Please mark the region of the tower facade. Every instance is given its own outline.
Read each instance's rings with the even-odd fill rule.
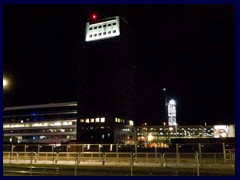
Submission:
[[[102,143],[123,143],[125,144],[132,143],[136,140],[134,129],[135,120],[136,116],[135,97],[135,36],[127,21],[118,16],[108,18],[99,20],[95,19],[94,21],[86,23],[85,40],[80,47],[80,52],[78,72],[78,109],[77,132],[77,138],[79,142]]]
[[[177,125],[176,118],[176,102],[174,100],[170,100],[168,104],[168,125],[171,126],[175,126]]]

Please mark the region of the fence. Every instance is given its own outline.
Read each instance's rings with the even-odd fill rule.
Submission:
[[[32,165],[43,164],[61,165],[90,166],[122,166],[129,167],[132,176],[133,174],[133,167],[151,167],[166,168],[191,169],[198,177],[202,173],[204,176],[204,171],[209,170],[231,170],[234,175],[235,163],[234,155],[230,158],[226,158],[226,155],[222,153],[203,153],[199,154],[198,152],[194,153],[153,153],[144,153],[122,152],[118,153],[114,152],[58,152],[60,153],[54,152],[5,152],[3,154],[3,164],[28,164]],[[212,171],[212,175],[214,175],[215,171]]]
[[[22,145],[23,144],[9,145],[4,145],[3,150],[3,164],[15,164],[38,165],[44,164],[47,165],[75,165],[75,175],[78,174],[77,169],[81,166],[95,166],[102,167],[106,166],[125,167],[130,169],[130,174],[133,175],[137,167],[156,167],[158,173],[164,169],[163,174],[170,169],[179,171],[184,171],[191,168],[191,172],[195,175],[209,175],[209,170],[211,175],[216,175],[218,170],[220,174],[224,172],[230,173],[230,175],[235,175],[235,151],[226,148],[227,147],[224,143],[217,146],[223,148],[215,152],[204,152],[203,145],[199,144],[197,146],[199,151],[191,152],[191,148],[183,148],[183,145],[175,144],[169,149],[161,149],[156,147],[149,149],[142,149],[138,146],[130,146],[115,144],[79,144],[63,145],[59,146],[55,144],[51,145],[45,144],[38,145],[34,144]],[[222,171],[226,169],[230,171]]]

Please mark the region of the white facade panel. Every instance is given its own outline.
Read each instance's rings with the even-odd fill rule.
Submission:
[[[104,39],[113,37],[121,35],[120,34],[120,23],[119,16],[115,16],[108,20],[94,23],[87,22],[86,24],[85,37],[85,41],[92,41]]]

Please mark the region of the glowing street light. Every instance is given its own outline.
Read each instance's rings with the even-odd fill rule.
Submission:
[[[8,79],[7,81],[4,77],[3,80],[3,88],[7,87],[8,85]]]

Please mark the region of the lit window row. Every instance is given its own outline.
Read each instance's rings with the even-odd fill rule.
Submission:
[[[118,123],[125,123],[125,119],[117,118],[115,118],[115,122]]]
[[[115,30],[111,31],[103,32],[92,34],[89,35],[89,38],[100,36],[103,36],[108,34],[112,34],[113,32],[113,34],[117,32],[118,31]]]
[[[59,132],[61,133],[76,132],[76,128],[55,128],[51,129],[52,128],[48,129],[33,129],[35,130],[29,129],[23,130],[19,129],[11,130],[5,130],[5,132],[4,130],[5,134],[14,133],[20,133],[24,134],[29,133],[33,134],[38,133],[59,133]]]
[[[99,29],[108,27],[113,26],[117,25],[116,24],[116,22],[112,22],[114,23],[110,23],[97,26],[93,27],[90,27],[89,29],[90,31],[94,29]]]
[[[125,119],[117,118],[115,118],[115,122],[118,123],[125,123]],[[130,126],[134,126],[134,121],[132,120],[128,120],[128,122]]]
[[[99,117],[97,118],[92,118],[80,119],[80,123],[105,123],[105,117],[100,117],[102,118]]]
[[[34,123],[23,123],[9,124],[5,124],[4,123],[3,128],[13,128],[28,127],[40,127],[55,126],[66,126],[73,125],[75,124],[73,120],[69,121],[60,121],[54,122],[56,121],[50,122]]]
[[[108,125],[107,127],[101,126],[97,126],[93,127],[95,126],[91,126],[89,127],[81,127],[81,130],[92,130],[105,129],[109,129]]]

